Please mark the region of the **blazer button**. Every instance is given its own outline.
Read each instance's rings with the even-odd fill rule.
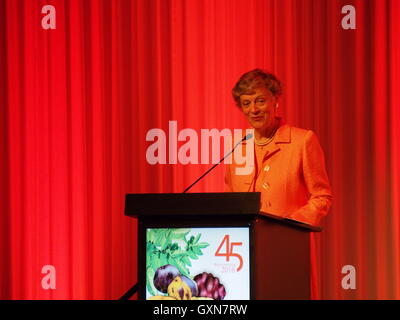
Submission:
[[[266,189],[270,188],[270,184],[268,182],[264,182],[262,186],[265,190]]]
[[[268,172],[270,170],[270,166],[268,164],[266,167],[265,165],[264,171]]]

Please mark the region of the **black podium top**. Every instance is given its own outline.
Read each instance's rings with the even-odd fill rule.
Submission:
[[[260,208],[260,192],[236,192],[234,193],[167,193],[131,194],[126,194],[125,215],[139,217],[144,215],[147,217],[153,215],[159,216],[172,215],[251,215],[258,215]]]
[[[259,218],[271,220],[308,231],[314,231],[318,232],[322,230],[320,227],[314,226],[297,221],[274,215],[268,213],[260,212],[260,198],[261,194],[258,192],[224,192],[220,193],[152,193],[126,194],[125,215],[140,218],[149,218],[173,216],[184,216],[188,217],[203,216],[217,216],[221,217],[228,216],[232,217],[236,216],[245,217],[249,219]]]

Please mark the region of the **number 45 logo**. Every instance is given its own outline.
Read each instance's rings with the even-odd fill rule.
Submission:
[[[234,253],[233,250],[235,246],[241,246],[243,242],[230,242],[230,237],[229,235],[225,235],[222,241],[217,249],[215,253],[215,256],[219,256],[226,257],[226,261],[228,261],[229,263],[230,257],[235,257],[239,259],[239,265],[237,269],[237,272],[241,270],[243,266],[243,259],[241,255],[237,253]],[[221,252],[221,248],[222,249],[225,244],[225,252]]]

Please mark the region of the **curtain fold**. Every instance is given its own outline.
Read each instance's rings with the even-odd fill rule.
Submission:
[[[0,4],[0,44],[0,88],[0,165],[2,169],[0,176],[0,299],[116,299],[136,282],[137,261],[136,220],[123,216],[125,194],[143,192],[181,192],[212,164],[174,164],[150,165],[146,159],[146,151],[150,144],[145,137],[149,129],[160,128],[169,134],[169,121],[177,121],[178,131],[190,127],[200,136],[201,129],[246,128],[247,124],[232,100],[231,89],[242,73],[258,67],[274,72],[283,82],[284,93],[279,105],[281,114],[289,124],[315,131],[325,152],[326,163],[334,194],[333,205],[323,224],[324,232],[311,236],[313,287],[313,299],[400,299],[400,151],[397,139],[400,135],[400,95],[397,87],[400,82],[399,14],[400,4],[398,0],[329,0],[167,0],[51,0],[2,0]],[[224,167],[219,166],[191,192],[223,192]],[[42,269],[46,264],[56,267],[56,290],[46,290],[41,287]],[[42,6],[52,4],[56,10],[56,29],[42,29]],[[342,267],[353,265],[356,271],[356,290],[342,288]],[[356,30],[344,30],[342,26],[344,4],[356,8]]]

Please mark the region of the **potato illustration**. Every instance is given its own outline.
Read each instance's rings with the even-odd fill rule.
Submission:
[[[153,281],[155,288],[161,292],[166,293],[167,293],[168,287],[175,277],[176,277],[181,274],[180,273],[178,269],[175,266],[168,264],[158,268],[155,273],[155,275]]]
[[[188,284],[183,280],[182,281],[182,276],[178,276],[174,278],[174,280],[169,284],[168,289],[168,294],[169,296],[177,299],[178,300],[191,300],[192,296],[192,291]]]

